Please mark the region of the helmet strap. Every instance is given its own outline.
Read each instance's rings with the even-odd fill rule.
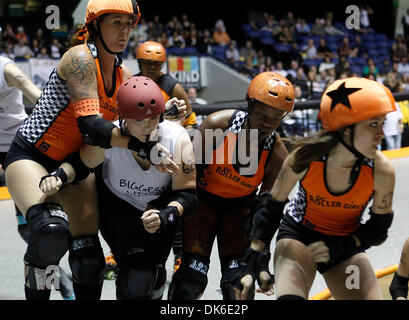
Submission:
[[[351,171],[349,179],[349,184],[352,184],[356,179],[359,173],[359,168],[360,170],[361,163],[364,157],[354,146],[355,126],[356,125],[353,125],[349,126],[350,129],[351,145],[348,145],[345,141],[342,134],[340,137],[340,141],[344,147],[352,153],[357,157],[357,159]]]

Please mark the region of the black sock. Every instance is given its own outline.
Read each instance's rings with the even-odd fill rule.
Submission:
[[[103,283],[103,281],[99,284],[91,286],[92,285],[84,285],[74,282],[73,283],[73,287],[76,301],[77,300],[100,300],[102,291]]]
[[[26,300],[49,300],[50,298],[51,290],[48,289],[44,290],[36,290],[29,288],[25,286],[25,294]]]

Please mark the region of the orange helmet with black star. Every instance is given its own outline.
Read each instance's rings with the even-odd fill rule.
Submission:
[[[320,107],[320,116],[324,129],[328,131],[335,131],[341,128],[355,124],[362,121],[385,115],[390,112],[396,111],[395,100],[390,90],[382,84],[376,81],[365,78],[352,77],[345,79],[337,80],[330,84],[324,92],[322,96]]]
[[[157,42],[151,41],[147,41],[139,45],[137,49],[136,58],[138,60],[145,60],[156,61],[165,62],[166,60],[166,51],[162,44]]]
[[[139,20],[141,15],[139,9],[138,3],[134,0],[89,0],[86,10],[85,25],[87,25],[100,16],[104,14],[113,13],[131,14],[135,17],[134,24],[136,24]]]
[[[288,112],[292,111],[294,106],[294,101],[295,95],[293,86],[289,80],[277,73],[273,72],[264,72],[257,75],[251,82],[248,88],[247,93],[247,98],[254,99],[272,107]]]

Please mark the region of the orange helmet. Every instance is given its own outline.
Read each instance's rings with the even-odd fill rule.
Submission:
[[[139,21],[141,15],[139,9],[139,7],[136,0],[89,0],[86,10],[85,25],[87,25],[100,16],[104,14],[111,13],[116,13],[131,14],[135,16],[135,20],[134,25]]]
[[[165,62],[166,60],[166,51],[162,44],[157,42],[151,41],[147,41],[138,46],[136,56],[137,60],[144,59],[142,60],[147,60]]]
[[[289,112],[293,110],[294,105],[294,101],[295,95],[293,86],[289,80],[277,73],[273,72],[264,72],[257,75],[251,82],[248,88],[247,93],[248,98],[257,100],[270,106],[284,111]]]
[[[381,116],[393,111],[396,111],[395,100],[390,90],[382,84],[376,81],[365,78],[352,77],[347,79],[337,80],[330,84],[324,92],[322,96],[320,108],[320,117],[322,121],[324,129],[328,131],[335,131],[341,128],[366,120]]]

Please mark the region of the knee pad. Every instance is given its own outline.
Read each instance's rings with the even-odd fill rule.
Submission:
[[[174,275],[168,291],[168,300],[198,300],[203,294],[208,282],[207,272],[208,272],[210,259],[201,255],[191,254],[185,254],[182,257],[182,262],[179,268]]]
[[[409,279],[405,277],[400,276],[396,271],[389,287],[389,291],[393,300],[394,300],[399,297],[402,297],[407,298],[408,292],[408,283]]]
[[[222,275],[220,283],[220,287],[222,292],[223,300],[235,300],[235,295],[232,283],[233,278],[240,276],[242,269],[240,266],[240,257],[239,256],[235,257],[232,257],[225,259],[221,262],[221,273]],[[251,293],[249,293],[249,299],[252,300],[254,299],[254,287]]]
[[[24,259],[30,264],[42,267],[45,267],[49,265],[57,265],[68,249],[71,241],[71,234],[69,228],[67,216],[60,205],[51,203],[43,203],[32,206],[27,212],[27,222],[29,229],[29,235],[27,252]]]
[[[103,280],[105,264],[105,259],[99,239],[97,235],[85,235],[74,237],[71,245],[69,257],[69,262],[72,272],[73,280],[78,283],[83,285],[94,286],[100,284]]]
[[[135,300],[150,299],[157,275],[157,269],[137,269],[127,266],[121,265],[119,268],[119,272],[118,277],[116,281],[116,291],[118,300]]]
[[[151,298],[153,300],[161,300],[162,298],[165,287],[167,274],[166,270],[163,264],[159,265],[157,265],[157,275],[156,279],[155,284],[152,291]]]

